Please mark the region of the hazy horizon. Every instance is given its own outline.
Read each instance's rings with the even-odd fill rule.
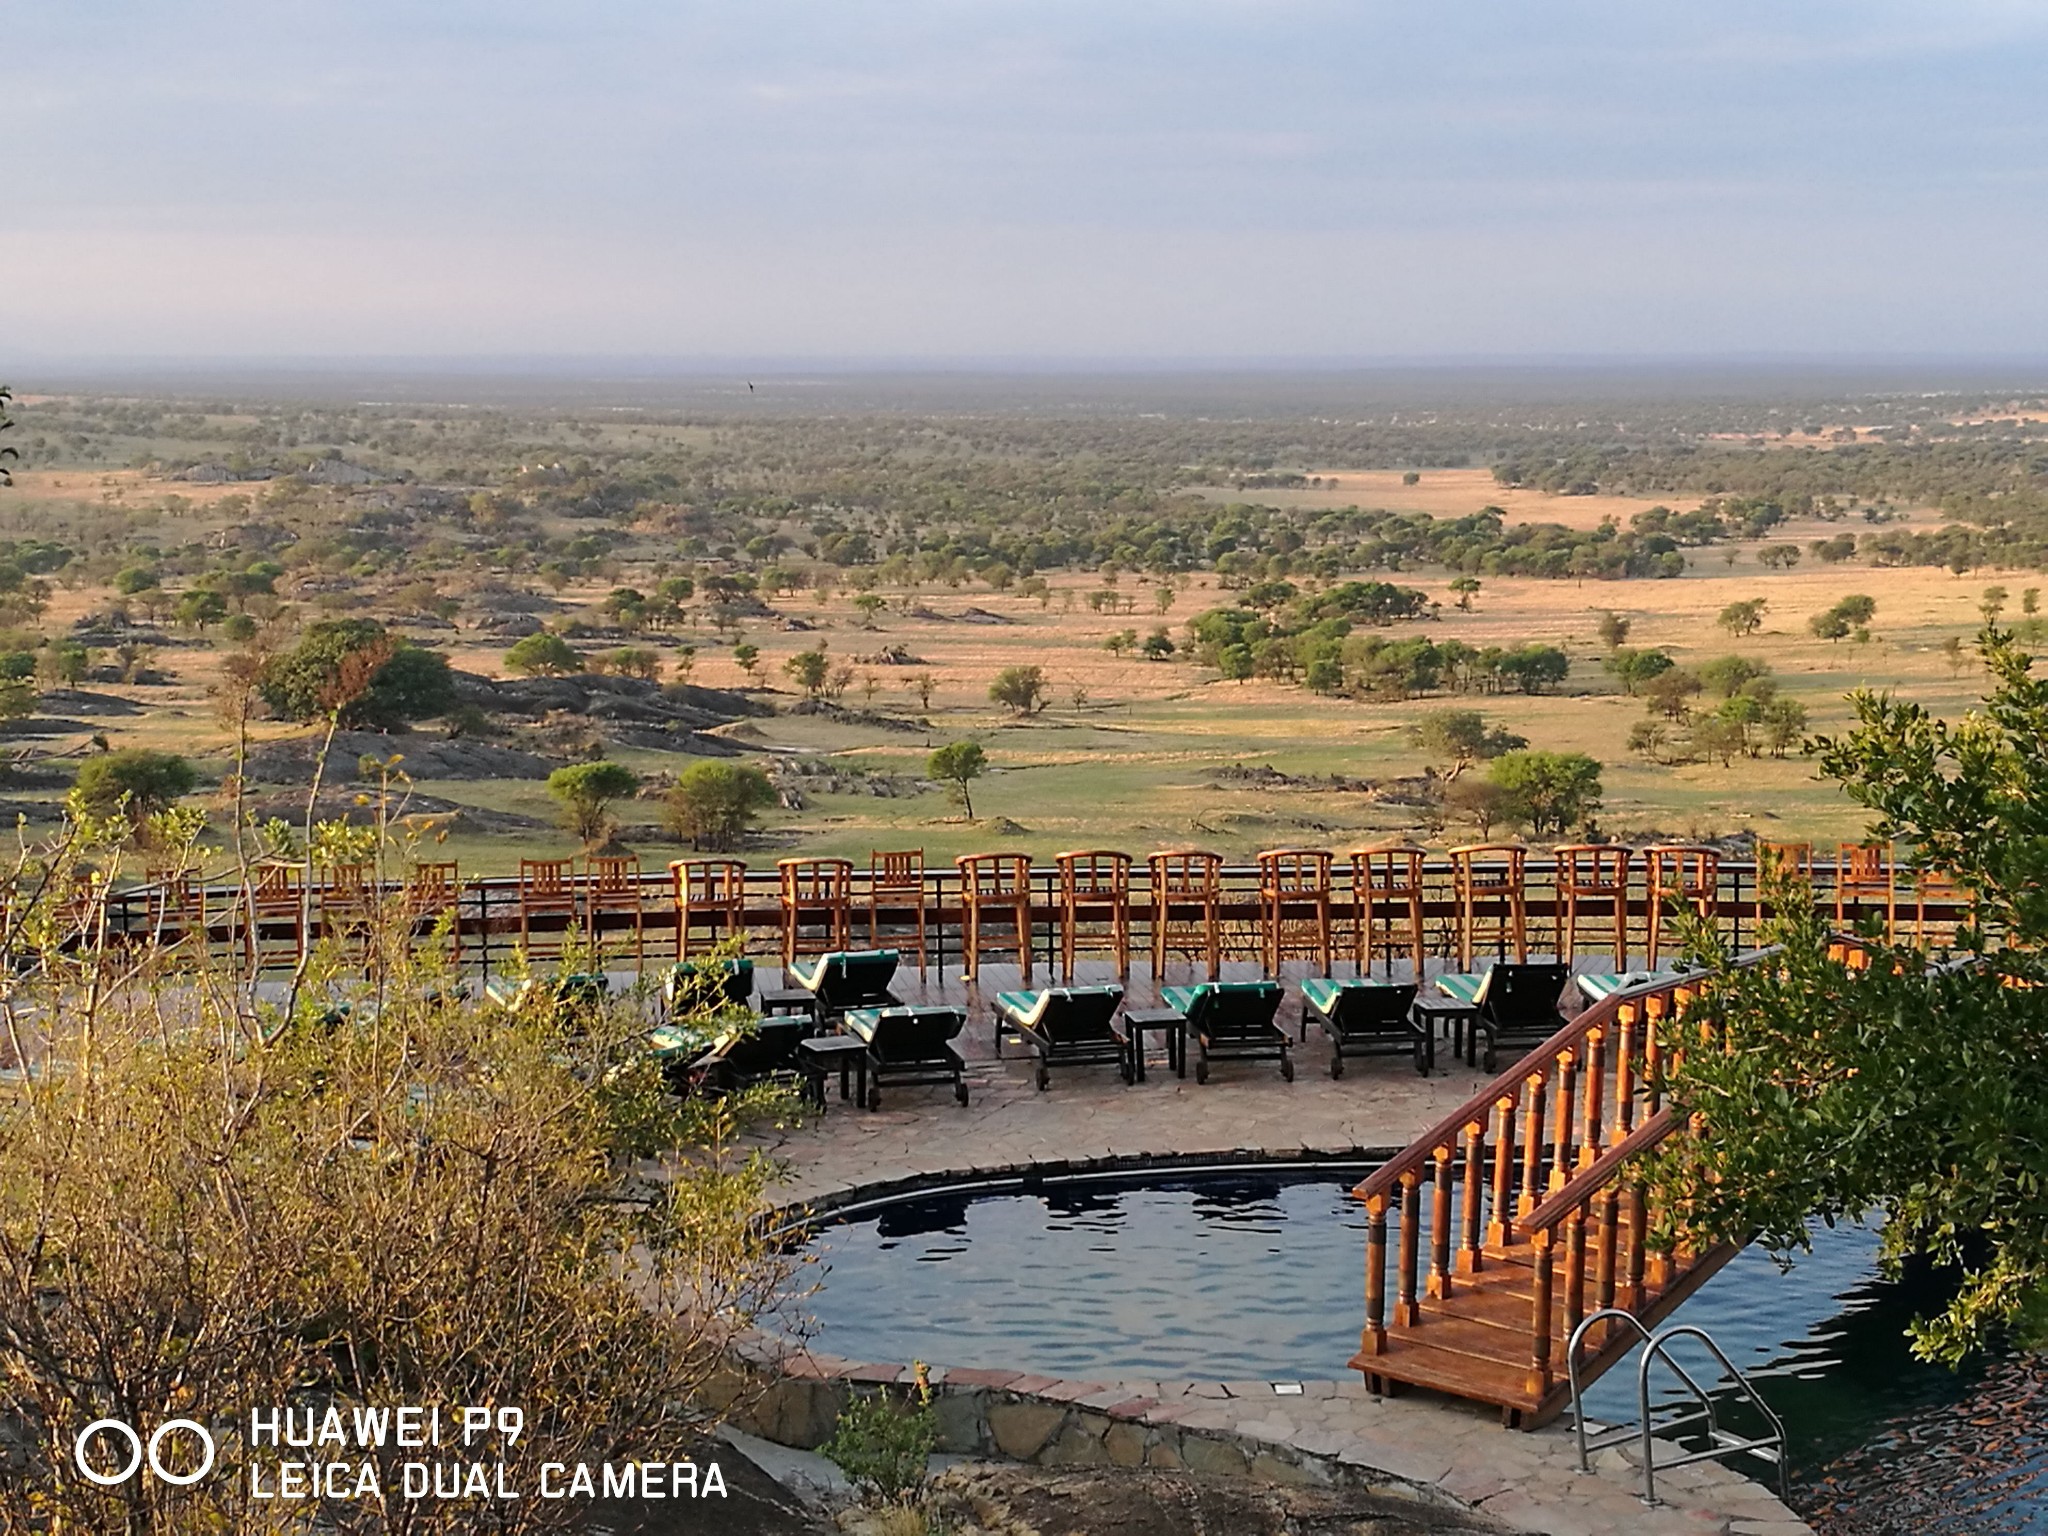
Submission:
[[[602,355],[1043,362],[1083,359],[1284,360],[1294,367],[1372,359],[2048,354],[2048,222],[2039,81],[2048,74],[2048,7],[2005,0],[1692,7],[1598,0],[1446,12],[1321,0],[1140,3],[766,0],[746,10],[614,0],[566,10],[525,0],[364,1],[216,0],[183,8],[97,0],[11,14],[10,150],[0,207],[0,374],[35,359]]]

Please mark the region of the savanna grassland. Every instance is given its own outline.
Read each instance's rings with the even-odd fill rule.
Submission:
[[[533,632],[561,637],[576,657],[565,673],[629,673],[579,695],[462,684],[460,701],[378,744],[418,765],[449,740],[507,749],[529,766],[491,779],[419,770],[430,834],[476,873],[576,846],[544,784],[546,768],[602,755],[641,775],[642,796],[617,808],[621,839],[651,863],[680,855],[659,796],[678,771],[710,754],[764,767],[781,796],[749,841],[750,857],[921,845],[934,860],[995,843],[1046,854],[1071,846],[1345,846],[1390,835],[1465,841],[1499,808],[1456,792],[1490,772],[1485,759],[1460,769],[1413,737],[1429,714],[1463,709],[1539,751],[1584,754],[1600,763],[1601,798],[1586,826],[1608,836],[1852,838],[1862,815],[1815,777],[1797,739],[1842,725],[1851,688],[1889,688],[1951,715],[1969,707],[1980,675],[1965,646],[1990,610],[2026,627],[2048,552],[2048,428],[2027,394],[1530,401],[1352,413],[1051,407],[1043,399],[950,412],[837,395],[679,408],[404,405],[35,393],[17,379],[14,485],[0,494],[0,663],[34,693],[8,723],[9,805],[34,823],[51,819],[78,765],[109,746],[184,755],[225,833],[236,683],[324,622],[364,619],[478,679],[507,679],[507,650]],[[1731,712],[1710,685],[1657,709],[1608,663],[1616,651],[1660,652],[1681,675],[1739,656],[1754,676],[1738,690],[1793,725],[1709,729]],[[932,747],[979,741],[989,769],[971,788],[975,818],[923,776]],[[304,798],[303,774],[248,785],[268,815]],[[1024,709],[994,703],[990,685],[1008,669],[1039,669]],[[1825,639],[1811,621],[1857,594],[1875,608]],[[256,746],[310,729],[272,708],[249,727]],[[1516,670],[1531,650],[1563,653],[1555,665]],[[823,650],[807,689],[790,663]],[[1748,621],[1716,622],[1731,605],[1757,602]]]

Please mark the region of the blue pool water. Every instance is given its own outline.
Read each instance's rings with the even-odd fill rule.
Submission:
[[[823,1284],[810,1302],[821,1349],[857,1359],[1019,1369],[1090,1379],[1320,1379],[1345,1377],[1362,1319],[1363,1211],[1347,1194],[1363,1170],[1322,1168],[1052,1181],[1018,1191],[924,1195],[854,1216],[817,1234]],[[1814,1253],[1783,1274],[1766,1254],[1748,1250],[1707,1283],[1679,1316],[1708,1330],[1788,1424],[1795,1501],[1829,1536],[2048,1536],[2048,1365],[2033,1357],[1980,1361],[1959,1374],[1912,1360],[1903,1339],[1904,1321],[1939,1295],[1929,1278],[1887,1283],[1876,1275],[1874,1234],[1848,1228],[1818,1233]],[[1636,1416],[1632,1368],[1616,1368],[1589,1393],[1589,1413],[1619,1420]],[[1747,1428],[1744,1406],[1725,1390],[1717,1394],[1725,1423]],[[1683,1361],[1703,1382],[1712,1373],[1703,1356]]]

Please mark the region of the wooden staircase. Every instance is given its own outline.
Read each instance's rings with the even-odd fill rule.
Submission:
[[[1555,1417],[1569,1400],[1566,1346],[1582,1318],[1604,1307],[1623,1307],[1652,1330],[1736,1252],[1726,1244],[1700,1253],[1660,1243],[1642,1170],[1645,1157],[1679,1129],[1659,1095],[1660,1058],[1699,988],[1696,979],[1666,979],[1608,997],[1586,1011],[1356,1188],[1367,1208],[1366,1321],[1359,1352],[1350,1363],[1374,1390],[1392,1392],[1411,1384],[1498,1406],[1507,1425],[1532,1429]],[[1623,1355],[1637,1336],[1623,1326],[1601,1324],[1584,1341],[1579,1378],[1588,1383]]]

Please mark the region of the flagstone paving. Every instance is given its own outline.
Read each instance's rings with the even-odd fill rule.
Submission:
[[[826,1114],[764,1138],[789,1169],[778,1194],[793,1206],[828,1206],[861,1189],[951,1176],[1000,1174],[1032,1166],[1180,1156],[1391,1154],[1476,1093],[1489,1078],[1455,1060],[1441,1042],[1434,1073],[1424,1079],[1400,1056],[1351,1059],[1341,1080],[1331,1080],[1319,1035],[1297,1049],[1297,1080],[1285,1083],[1271,1062],[1218,1064],[1206,1086],[1173,1075],[1155,1055],[1145,1082],[1126,1086],[1112,1067],[1055,1068],[1049,1091],[1037,1091],[1027,1057],[996,1057],[987,1000],[1019,982],[1014,969],[989,966],[978,989],[958,983],[898,986],[905,1002],[963,1003],[971,1016],[962,1044],[969,1059],[970,1105],[962,1109],[946,1088],[893,1088],[872,1113],[829,1094]],[[1514,1529],[1565,1536],[1728,1534],[1732,1536],[1795,1536],[1809,1528],[1760,1484],[1715,1463],[1658,1473],[1664,1507],[1642,1506],[1633,1448],[1601,1452],[1591,1473],[1580,1473],[1570,1432],[1560,1424],[1527,1434],[1502,1429],[1493,1411],[1423,1392],[1379,1399],[1354,1378],[1304,1383],[1300,1396],[1276,1396],[1270,1383],[1046,1383],[1042,1395],[1059,1402],[1148,1400],[1142,1418],[1377,1470],[1418,1488],[1438,1490]],[[1300,998],[1291,994],[1282,1022],[1296,1033]],[[1130,989],[1133,1002],[1150,1001],[1142,975]],[[1009,1390],[1039,1393],[1040,1382],[1029,1378]]]

